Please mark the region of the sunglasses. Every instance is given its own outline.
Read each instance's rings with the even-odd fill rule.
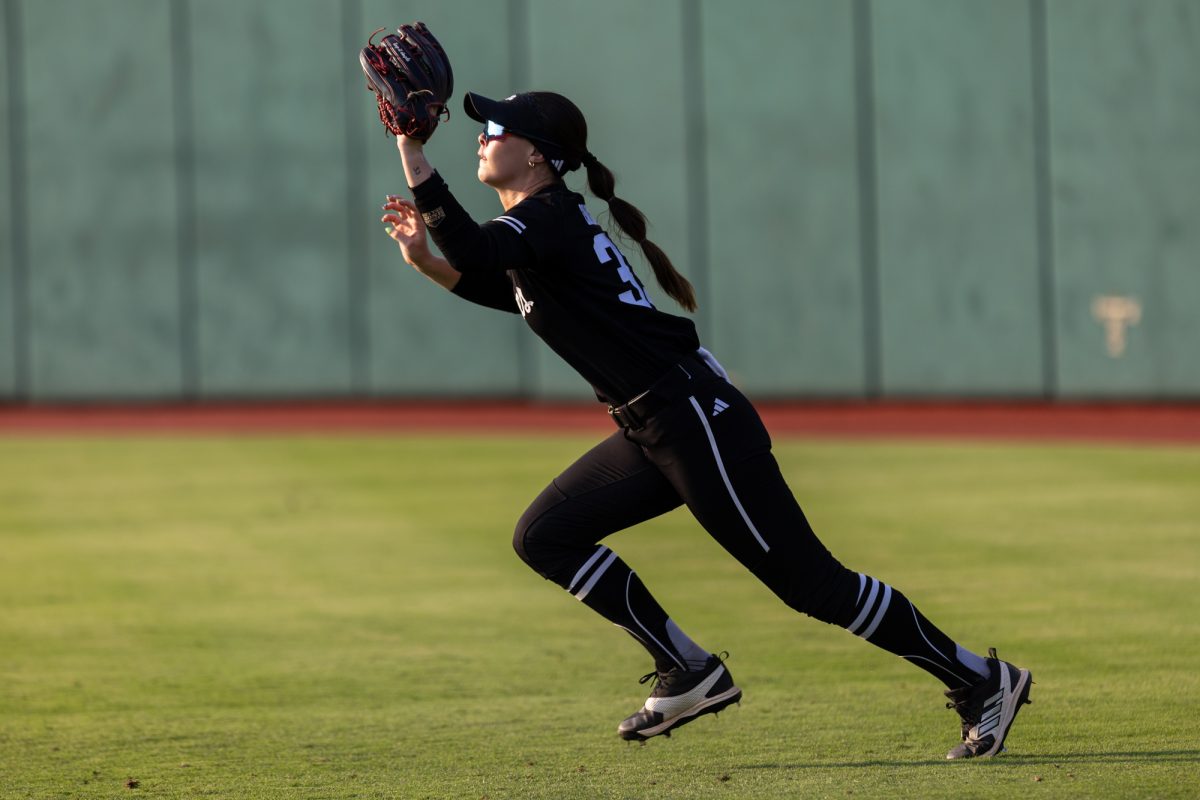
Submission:
[[[483,130],[479,137],[479,144],[484,145],[492,141],[503,141],[510,135],[504,126],[492,121],[486,121]]]
[[[492,121],[487,121],[478,137],[479,144],[484,146],[491,141],[504,141],[509,135],[514,135],[553,147],[558,147],[555,143],[538,136],[513,129],[507,128],[499,123]]]

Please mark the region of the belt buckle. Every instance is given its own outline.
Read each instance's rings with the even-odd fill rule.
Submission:
[[[637,431],[642,429],[644,426],[643,422],[627,403],[619,407],[609,406],[608,412],[613,419],[617,426],[624,429]]]

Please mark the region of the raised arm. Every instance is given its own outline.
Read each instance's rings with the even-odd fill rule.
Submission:
[[[397,142],[405,174],[418,212],[428,228],[428,233],[441,251],[451,268],[461,273],[488,272],[497,273],[534,264],[538,258],[528,236],[520,236],[510,225],[500,222],[476,223],[427,160],[421,142],[399,135]]]
[[[466,276],[449,263],[447,259],[434,255],[429,246],[427,228],[421,212],[413,202],[395,195],[388,195],[381,220],[386,226],[385,231],[399,246],[405,261],[426,277],[470,302],[510,313],[517,313],[511,282],[503,271],[476,271]],[[413,188],[427,181],[434,173],[419,142],[400,135],[397,140],[408,184]]]
[[[405,136],[396,136],[396,145],[401,157],[408,186],[413,189],[428,180],[434,172],[423,151],[423,143],[415,139]]]

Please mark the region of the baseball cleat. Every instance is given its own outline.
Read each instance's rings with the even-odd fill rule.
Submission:
[[[991,757],[1003,750],[1006,737],[1022,705],[1031,702],[1028,698],[1032,681],[1030,672],[998,659],[993,647],[986,661],[991,671],[990,676],[974,686],[944,692],[949,701],[945,706],[955,710],[961,718],[962,742],[947,753],[946,759],[959,759]]]
[[[702,670],[689,672],[673,669],[668,672],[653,672],[641,677],[640,684],[655,678],[653,689],[642,709],[619,724],[618,733],[622,739],[642,741],[661,734],[670,735],[670,731],[703,715],[717,712],[741,700],[742,692],[734,683],[721,658],[711,655]]]

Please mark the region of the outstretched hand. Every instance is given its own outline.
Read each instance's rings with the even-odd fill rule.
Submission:
[[[395,195],[387,195],[387,201],[382,207],[386,213],[381,218],[388,236],[396,241],[406,262],[419,272],[444,288],[453,290],[462,275],[443,258],[433,254],[429,247],[425,222],[413,202]]]
[[[428,245],[426,226],[415,206],[412,202],[395,195],[387,195],[387,201],[382,207],[386,212],[381,219],[385,226],[385,233],[399,245],[405,261],[414,266],[418,266],[422,262],[428,260],[430,253]]]

